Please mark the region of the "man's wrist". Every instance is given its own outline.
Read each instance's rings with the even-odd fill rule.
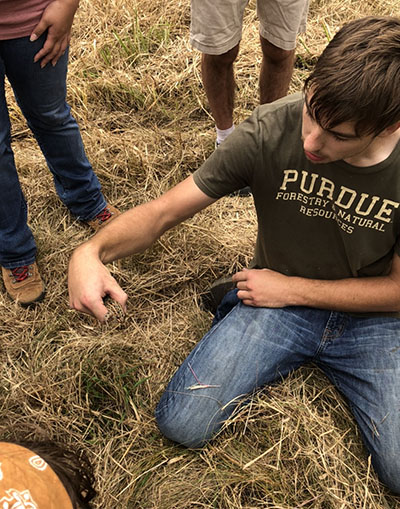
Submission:
[[[80,257],[84,257],[85,259],[96,258],[102,261],[101,249],[99,245],[93,240],[95,239],[90,239],[77,247],[74,251],[72,257],[78,256]]]
[[[310,286],[310,280],[301,277],[291,276],[289,279],[289,285],[288,298],[290,306],[311,306],[311,299],[307,297],[309,292],[311,291],[311,288],[307,288]]]

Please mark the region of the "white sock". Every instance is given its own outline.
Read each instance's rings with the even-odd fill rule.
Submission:
[[[234,131],[235,127],[233,124],[230,128],[226,129],[218,129],[220,128],[216,127],[217,138],[216,143],[217,146],[221,144],[229,135],[230,134]]]

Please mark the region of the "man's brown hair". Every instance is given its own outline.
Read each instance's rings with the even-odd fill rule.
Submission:
[[[339,31],[324,50],[310,76],[306,79],[304,87],[308,112],[323,129],[331,129],[344,121],[354,121],[357,136],[369,134],[377,135],[400,120],[400,19],[393,17],[366,17],[349,22]]]

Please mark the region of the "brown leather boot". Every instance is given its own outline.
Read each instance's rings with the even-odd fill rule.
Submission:
[[[36,261],[33,264],[16,267],[12,269],[7,269],[2,266],[2,274],[6,290],[12,299],[18,302],[23,306],[28,306],[43,299],[45,291],[45,287],[40,275]]]
[[[121,214],[116,208],[109,204],[107,204],[105,208],[91,220],[85,222],[96,232],[100,230],[100,229]]]

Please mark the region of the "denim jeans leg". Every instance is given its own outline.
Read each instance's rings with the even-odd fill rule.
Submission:
[[[313,310],[306,308],[294,308],[274,309],[249,307],[239,303],[221,320],[215,324],[193,350],[173,377],[156,408],[156,418],[161,432],[167,437],[188,447],[199,447],[209,440],[229,417],[239,402],[247,395],[266,384],[279,380],[290,372],[306,362],[315,354],[318,346],[318,338],[329,313],[319,310],[317,324],[312,321]]]
[[[380,318],[359,318],[351,317],[343,335],[332,341],[324,350],[320,358],[321,367],[347,399],[361,431],[367,449],[371,457],[372,463],[381,481],[395,493],[400,494],[400,320],[384,317]]]
[[[45,157],[53,176],[57,192],[60,198],[74,215],[83,220],[91,219],[105,207],[106,203],[98,180],[86,156],[78,125],[71,114],[69,106],[66,102],[66,82],[68,59],[68,51],[63,55],[54,67],[49,63],[42,70],[39,63],[33,63],[34,54],[43,46],[47,33],[34,42],[30,42],[28,37],[5,41],[2,41],[6,74],[11,84],[18,103]]]
[[[32,234],[27,224],[27,211],[26,204],[19,181],[15,165],[13,153],[11,147],[10,122],[5,96],[4,82],[5,78],[5,72],[3,60],[1,54],[1,42],[0,45],[0,265],[6,268],[11,268],[32,263],[35,259],[36,247]]]

